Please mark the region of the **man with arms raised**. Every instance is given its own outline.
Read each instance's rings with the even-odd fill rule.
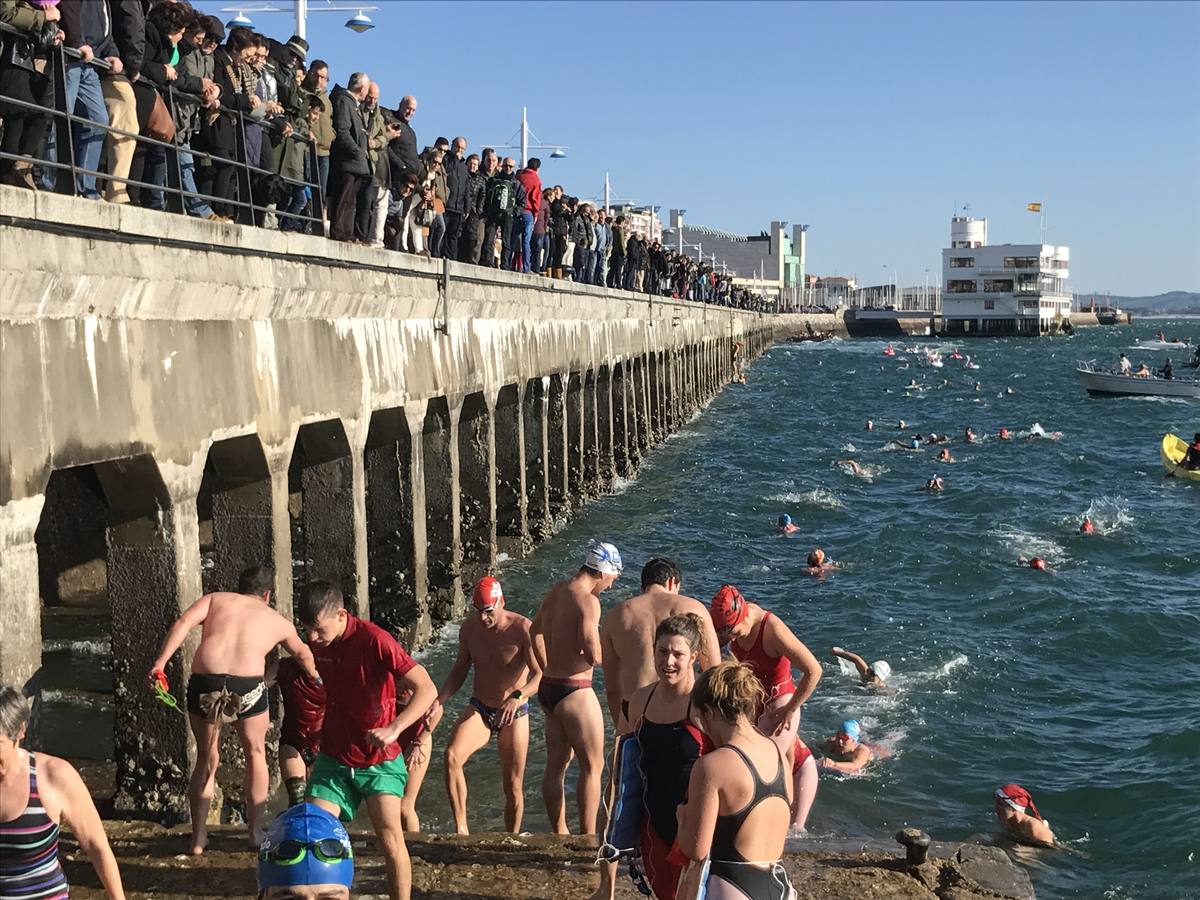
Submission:
[[[265,736],[269,726],[268,695],[264,681],[266,655],[282,643],[296,659],[307,676],[320,681],[310,650],[299,638],[293,624],[269,606],[275,572],[267,566],[248,568],[239,578],[238,592],[217,592],[200,597],[171,627],[150,670],[150,681],[166,692],[169,688],[164,668],[194,627],[202,626],[201,638],[192,661],[192,672],[186,688],[186,703],[197,750],[188,793],[192,824],[192,854],[202,854],[207,843],[207,819],[215,786],[221,730],[225,724],[234,724],[247,760],[243,787],[251,846],[258,847],[262,837],[262,820],[270,784],[265,752]]]
[[[390,900],[409,900],[411,893],[411,866],[402,828],[402,799],[407,781],[405,761],[397,741],[402,732],[428,714],[437,692],[426,670],[415,662],[384,629],[348,613],[341,590],[329,582],[315,582],[306,589],[297,608],[298,619],[306,626],[315,661],[326,686],[327,699],[320,748],[310,776],[307,800],[349,823],[364,800],[386,862]],[[412,698],[397,714],[396,691],[412,690]]]
[[[617,605],[605,615],[601,629],[602,659],[608,705],[617,733],[623,733],[627,727],[627,706],[629,699],[637,689],[658,680],[654,663],[654,633],[660,623],[673,615],[695,613],[706,626],[699,666],[705,670],[720,663],[720,645],[706,607],[697,600],[680,594],[682,576],[678,566],[668,558],[656,557],[646,562],[641,575],[642,593]]]
[[[444,704],[459,690],[473,665],[474,669],[472,696],[454,726],[445,754],[446,784],[458,834],[468,834],[467,811],[467,786],[464,764],[496,734],[502,770],[502,783],[506,798],[505,827],[510,832],[519,832],[523,813],[523,777],[527,756],[529,731],[528,698],[537,691],[540,674],[530,635],[530,619],[507,610],[499,580],[485,576],[475,585],[472,601],[478,615],[462,622],[457,660],[438,693],[437,703]]]
[[[553,585],[544,598],[532,626],[535,649],[543,673],[537,695],[545,714],[547,756],[543,781],[543,796],[554,833],[567,833],[563,780],[573,753],[579,760],[577,799],[581,834],[597,834],[604,741],[603,716],[591,682],[594,668],[601,660],[599,629],[600,610],[599,595],[614,584],[622,569],[620,554],[610,542],[593,545],[577,574]]]

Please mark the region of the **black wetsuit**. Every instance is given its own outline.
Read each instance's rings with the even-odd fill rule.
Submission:
[[[1200,470],[1200,442],[1196,442],[1189,446],[1187,453],[1182,461],[1183,467],[1190,471]]]
[[[736,838],[747,817],[760,802],[773,797],[780,797],[787,803],[787,780],[791,774],[780,754],[776,777],[769,783],[763,782],[751,761],[741,749],[730,743],[729,747],[739,755],[749,771],[754,782],[754,792],[749,802],[739,812],[717,816],[710,851],[710,875],[716,875],[738,889],[750,900],[785,900],[790,896],[791,887],[782,864],[777,860],[767,868],[762,868],[745,859],[736,848]]]

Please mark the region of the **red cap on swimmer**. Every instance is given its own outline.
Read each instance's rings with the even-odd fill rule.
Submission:
[[[1045,571],[1047,568],[1046,561],[1039,557],[1034,557],[1029,562],[1030,567],[1038,570]]]
[[[729,584],[724,584],[714,596],[710,605],[710,613],[715,629],[719,631],[723,629],[735,627],[743,621],[748,613],[747,601],[737,588]]]
[[[1080,527],[1080,533],[1084,535],[1094,534],[1094,526],[1090,518],[1085,518]]]
[[[495,577],[485,576],[478,581],[474,588],[472,599],[473,606],[480,611],[492,611],[503,599],[503,593],[500,583]]]
[[[1030,815],[1038,819],[1042,818],[1038,812],[1029,792],[1017,784],[1006,784],[994,792],[995,799],[1016,811]]]

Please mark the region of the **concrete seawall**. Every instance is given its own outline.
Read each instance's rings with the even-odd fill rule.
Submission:
[[[170,622],[205,590],[232,587],[244,566],[269,561],[276,566],[275,604],[287,616],[295,587],[318,577],[341,582],[356,608],[417,646],[464,611],[463,588],[496,565],[498,554],[521,555],[552,531],[554,522],[634,472],[647,452],[728,383],[735,355],[748,362],[770,345],[783,326],[772,317],[498,272],[258,229],[212,223],[0,187],[0,683],[27,684],[42,664],[42,610],[79,571],[98,572],[111,614],[118,776],[116,808],[133,812],[180,809],[190,750],[183,720],[153,702],[144,675]],[[187,677],[187,646],[167,672],[178,695]]]

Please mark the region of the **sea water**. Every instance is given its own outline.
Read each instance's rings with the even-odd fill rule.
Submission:
[[[730,385],[705,412],[652,454],[633,481],[584,509],[527,559],[505,562],[500,573],[510,608],[531,615],[548,583],[575,570],[591,540],[612,540],[625,556],[626,573],[602,599],[606,607],[637,592],[639,567],[652,555],[672,556],[684,570],[684,591],[705,601],[727,580],[784,619],[825,665],[825,676],[804,709],[801,734],[814,747],[851,716],[891,755],[857,777],[823,776],[808,828],[813,835],[889,838],[899,828],[915,824],[938,840],[996,839],[991,793],[1007,781],[1024,785],[1069,851],[1021,850],[1041,897],[1200,898],[1200,485],[1164,479],[1157,446],[1167,430],[1188,438],[1200,428],[1200,402],[1089,398],[1073,372],[1075,359],[1115,360],[1121,350],[1154,365],[1171,355],[1177,367],[1189,354],[1164,349],[1129,350],[1160,327],[1200,340],[1200,321],[1174,320],[1080,330],[1071,338],[973,340],[961,346],[980,370],[949,359],[943,368],[922,367],[923,353],[883,357],[884,341],[852,341],[776,346],[751,367],[746,385]],[[494,744],[469,763],[470,825],[477,831],[504,827]],[[469,682],[446,710],[419,805],[425,830],[450,829],[441,757],[450,728],[469,695]],[[542,714],[533,702],[524,829],[544,831]],[[828,653],[833,644],[891,663],[895,675],[887,692],[863,690]],[[915,453],[885,448],[888,439],[933,431],[952,436],[953,464],[937,463],[933,447]],[[457,628],[450,628],[420,658],[440,682],[456,653]],[[804,574],[804,556],[816,545],[844,567],[819,580]],[[786,511],[801,529],[795,536],[776,535],[774,521]],[[1017,566],[1021,555],[1047,559],[1049,574]],[[920,488],[936,472],[946,480],[944,494],[928,494]],[[853,458],[867,470],[861,477],[836,464]],[[1083,516],[1093,517],[1096,535],[1077,535]],[[983,439],[973,446],[961,439],[968,425]],[[1010,442],[994,437],[1002,425],[1014,433]],[[924,390],[905,389],[914,377]]]

